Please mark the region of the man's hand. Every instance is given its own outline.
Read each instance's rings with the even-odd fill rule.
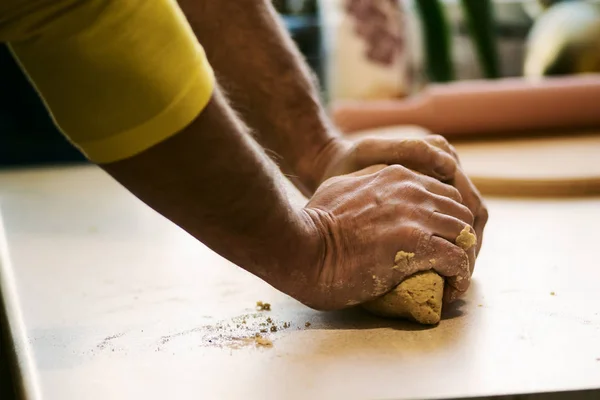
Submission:
[[[477,243],[476,254],[478,254],[481,248],[483,237],[483,232],[488,220],[488,211],[480,193],[465,173],[461,167],[458,155],[455,149],[444,137],[437,135],[433,135],[425,139],[431,144],[445,151],[446,153],[451,154],[458,164],[453,178],[448,182],[458,189],[462,196],[462,203],[470,209],[474,216],[474,222],[473,227],[477,237]]]
[[[453,179],[459,164],[454,156],[439,145],[438,140],[445,140],[437,136],[433,136],[422,139],[405,139],[367,138],[354,142],[342,139],[338,139],[330,143],[329,148],[324,149],[321,155],[315,160],[314,173],[319,176],[315,179],[321,182],[333,176],[348,174],[373,165],[382,164],[388,165],[398,164],[442,181]]]
[[[477,254],[482,244],[483,233],[488,217],[487,209],[478,191],[461,168],[456,150],[442,136],[436,135],[431,135],[421,139],[406,139],[366,138],[356,142],[352,142],[342,139],[331,141],[315,159],[313,166],[314,181],[321,182],[331,177],[351,173],[373,165],[382,164],[391,165],[398,164],[457,187],[460,196],[460,200],[474,215],[474,230],[478,239],[477,248]]]
[[[473,259],[454,243],[462,230],[473,223],[473,214],[460,203],[461,197],[457,190],[451,186],[398,165],[388,166],[375,166],[347,175],[332,178],[323,183],[304,210],[314,224],[316,231],[321,238],[321,248],[316,254],[317,260],[302,261],[301,266],[288,274],[281,286],[284,290],[311,307],[319,309],[338,309],[371,300],[386,293],[406,278],[416,272],[433,269],[446,278],[445,301],[453,301],[469,287]],[[416,254],[406,264],[394,266],[394,257],[400,251]]]
[[[258,150],[217,89],[206,109],[182,132],[131,158],[102,166],[112,175],[143,201],[193,235],[213,250],[286,293],[316,309],[338,309],[370,300],[385,293],[414,272],[433,269],[447,278],[446,301],[452,301],[468,288],[474,257],[453,244],[465,226],[472,226],[473,216],[467,208],[460,204],[461,196],[456,188],[398,165],[386,166],[377,165],[346,175],[334,177],[324,182],[305,207],[295,207],[288,199],[280,184],[277,168]],[[395,256],[399,250],[416,254],[406,265],[394,266]]]
[[[475,228],[480,246],[487,215],[480,196],[454,160],[445,140],[432,136],[424,141],[369,140],[353,145],[343,140],[332,127],[321,104],[309,70],[285,29],[279,22],[269,0],[208,1],[190,0],[177,0],[206,51],[210,62],[222,81],[226,83],[230,98],[245,122],[256,134],[256,139],[276,157],[280,169],[307,195],[311,195],[326,177],[349,173],[374,164],[400,164],[440,180],[454,183],[463,197],[463,201],[475,215]],[[315,159],[323,160],[317,167],[314,163]],[[444,155],[436,147],[451,155]]]
[[[440,231],[444,223],[434,224],[440,215],[457,217],[433,199],[441,195],[432,188],[438,185],[453,190],[452,205],[469,198],[475,210],[480,196],[471,194],[467,181],[462,180],[455,160],[436,149],[437,145],[412,144],[421,147],[420,154],[409,147],[405,153],[395,143],[375,143],[369,152],[347,145],[332,127],[322,106],[309,70],[268,0],[211,1],[177,0],[203,47],[220,82],[225,84],[233,105],[260,143],[276,160],[279,167],[307,195],[316,194],[302,214],[284,205],[281,191],[262,184],[268,179],[238,161],[240,156],[224,153],[226,145],[217,152],[205,143],[181,145],[173,154],[206,148],[206,158],[211,159],[218,153],[227,163],[224,167],[208,166],[210,172],[233,166],[245,173],[230,186],[236,196],[226,193],[228,201],[239,199],[242,204],[222,203],[223,220],[236,222],[234,227],[211,228],[202,219],[181,215],[181,224],[197,224],[202,231],[193,233],[212,248],[287,293],[316,308],[336,308],[370,299],[392,288],[412,271],[392,270],[395,253],[400,250],[417,250],[422,259],[410,268],[425,269],[433,268],[426,261],[447,257],[437,268],[457,268],[465,263],[452,244],[462,229]],[[397,165],[362,176],[340,176],[326,182],[317,190],[325,175],[332,176],[352,172],[371,165],[400,163],[425,175],[419,175]],[[305,234],[304,230],[317,225],[324,244],[321,254],[291,268],[293,261],[306,256],[315,245],[304,245],[314,241],[314,234]],[[468,285],[468,274],[463,272],[438,270],[444,275],[457,277],[449,280],[448,301]],[[202,132],[214,132],[210,139],[227,139],[212,125]],[[214,187],[221,188],[226,180],[219,174],[214,174]],[[461,195],[439,180],[448,180],[460,188]],[[314,159],[326,159],[321,170],[315,167]],[[483,225],[475,223],[480,242]],[[185,183],[192,186],[199,179],[193,176]],[[358,157],[360,162],[350,162],[357,153],[366,155]],[[214,193],[198,189],[201,193],[214,198]],[[473,253],[466,269],[473,266]],[[285,221],[293,221],[292,228],[286,226]],[[190,170],[199,168],[190,162]],[[260,227],[259,233],[249,227]],[[181,163],[179,154],[174,160]],[[161,195],[173,192],[162,190]],[[213,211],[214,204],[205,211]],[[140,175],[149,176],[145,170]]]

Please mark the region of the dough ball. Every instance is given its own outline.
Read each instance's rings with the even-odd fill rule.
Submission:
[[[394,289],[383,296],[370,302],[363,304],[363,308],[372,313],[379,316],[391,318],[407,318],[423,324],[438,324],[441,318],[442,300],[443,296],[444,280],[440,275],[433,271],[428,271],[415,274],[409,277],[401,283]]]

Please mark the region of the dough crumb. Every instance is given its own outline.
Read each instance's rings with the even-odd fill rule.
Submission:
[[[277,332],[277,327],[274,325],[270,327],[270,331],[273,332]]]
[[[306,322],[305,325],[306,329],[307,328],[311,326],[311,323],[310,322]]]
[[[455,239],[456,244],[464,250],[468,250],[472,247],[477,243],[477,239],[475,235],[471,231],[469,226],[465,226],[463,230],[460,232],[459,236]]]
[[[411,260],[415,257],[415,253],[402,251],[398,251],[395,257],[393,269],[404,270],[408,267]]]
[[[272,341],[267,338],[266,338],[259,335],[255,337],[255,342],[257,346],[270,347],[274,346],[273,345]]]
[[[256,304],[256,309],[259,311],[271,311],[271,307],[270,303],[263,302],[261,301],[257,301]]]

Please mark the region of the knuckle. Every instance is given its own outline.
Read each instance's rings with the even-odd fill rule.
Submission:
[[[375,191],[372,195],[373,199],[373,201],[379,208],[387,203],[387,196],[383,193],[379,191]]]
[[[451,266],[451,270],[449,271],[452,275],[460,277],[470,277],[470,272],[469,259],[467,253],[463,250],[457,246],[452,246],[454,254],[453,260],[450,262]]]
[[[415,182],[409,181],[404,181],[400,184],[398,189],[403,197],[416,197],[420,198],[424,197],[426,190],[419,184]]]
[[[403,146],[402,147],[407,150],[411,152],[415,152],[422,153],[429,147],[429,145],[424,139],[414,138],[407,138],[409,139],[404,139],[402,142]]]
[[[427,141],[433,145],[437,147],[441,148],[447,151],[451,150],[451,146],[449,143],[443,136],[439,135],[432,135],[427,138]]]
[[[447,185],[448,189],[449,196],[453,199],[460,203],[462,203],[463,198],[459,190],[456,188],[450,185]]]
[[[417,253],[421,252],[425,249],[429,247],[430,239],[432,237],[417,226],[412,226],[408,228],[408,237],[411,243],[413,243],[413,247]]]
[[[449,144],[447,140],[442,136],[438,134],[434,134],[430,136],[429,135],[428,139],[432,144],[447,145]]]
[[[430,150],[430,146],[426,141],[418,139],[414,139],[413,146],[414,151],[421,153],[425,153],[429,151]]]
[[[408,170],[404,167],[398,164],[392,164],[383,169],[383,173],[392,177],[402,177],[406,175]]]

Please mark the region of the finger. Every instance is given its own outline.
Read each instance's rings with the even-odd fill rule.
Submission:
[[[442,150],[451,155],[457,162],[460,166],[460,162],[458,154],[454,146],[451,145],[443,136],[439,135],[430,135],[426,137],[425,136],[424,140],[436,147]]]
[[[457,218],[437,212],[434,212],[428,220],[427,222],[429,231],[435,236],[445,239],[454,244],[465,227],[470,227],[463,221]]]
[[[483,231],[488,219],[487,211],[480,194],[477,189],[460,168],[459,168],[453,182],[454,186],[458,189],[463,197],[463,204],[471,210],[475,218],[473,225],[474,230],[478,240],[478,247],[476,253],[478,253],[482,243]]]
[[[409,241],[415,245],[400,249],[408,256],[405,258],[399,257],[400,253],[396,253],[395,265],[393,269],[396,281],[400,282],[415,273],[423,271],[433,270],[445,278],[447,284],[445,290],[445,301],[449,302],[461,296],[468,288],[470,284],[470,261],[466,252],[456,245],[445,239],[431,235],[419,228],[411,228],[410,234],[414,239]],[[402,236],[406,237],[406,233]]]
[[[478,239],[477,246],[475,250],[475,257],[479,254],[483,241],[483,231],[487,223],[488,216],[487,211],[482,202],[480,193],[460,167],[460,161],[455,148],[448,143],[446,139],[438,135],[434,135],[424,138],[431,144],[453,155],[457,161],[458,167],[454,178],[451,182],[459,191],[463,198],[463,202],[471,211],[475,217],[473,227],[476,235]]]
[[[350,177],[361,177],[374,174],[386,168],[386,165],[381,164],[377,165],[370,166],[361,170],[353,172],[348,174],[335,176],[328,179],[321,184],[319,188],[321,189],[325,189],[339,182],[345,178]]]
[[[457,166],[456,162],[452,156],[439,148],[419,139],[397,139],[369,138],[358,142],[355,148],[355,162],[358,168],[362,168],[374,164],[399,164],[437,179],[446,180],[453,178]]]
[[[430,232],[435,236],[442,238],[453,244],[457,244],[458,239],[466,227],[473,234],[473,228],[462,220],[442,213],[434,212],[428,219],[423,230]],[[469,262],[469,272],[472,276],[476,259],[476,245],[469,248],[463,248],[466,252]],[[477,244],[478,240],[474,243]]]
[[[457,285],[457,282],[452,283],[450,279],[446,279],[447,286],[445,284],[444,290],[443,301],[446,303],[451,303],[457,300],[464,295],[470,284],[470,279],[473,273],[475,265],[476,259],[476,255],[475,253],[476,249],[475,245],[466,251],[466,255],[468,259],[469,270],[469,274],[468,283],[465,288],[463,285]],[[455,279],[461,281],[464,285],[464,278],[458,275]]]
[[[449,184],[444,183],[430,177],[425,176],[421,175],[420,180],[423,185],[428,191],[437,195],[446,197],[455,201],[459,203],[463,203],[463,198],[459,190],[453,186]]]
[[[387,167],[387,165],[383,164],[379,164],[377,165],[372,165],[370,166],[354,172],[347,174],[347,176],[358,177],[374,174],[374,173],[378,172]]]
[[[474,271],[476,261],[477,257],[477,246],[480,241],[478,239],[475,246],[472,247],[466,251],[469,261],[470,272],[470,276],[472,276]]]
[[[476,251],[477,245],[479,241],[477,236],[476,236],[472,227],[470,226],[466,226],[470,234],[475,236],[475,242],[473,243],[463,237],[463,230],[455,240],[455,243],[465,251],[468,257],[469,261],[470,272],[470,276],[472,276],[475,267],[476,257]]]
[[[488,217],[487,210],[482,203],[481,196],[477,189],[459,166],[456,172],[453,182],[454,186],[459,190],[464,200],[464,204],[471,210],[475,217],[473,227],[478,240],[476,254],[478,254],[482,245],[483,231],[487,223]],[[456,150],[446,139],[439,135],[432,135],[424,138],[429,143],[453,155],[457,161],[458,165],[460,166],[460,161]]]
[[[457,298],[468,289],[470,282],[470,273],[469,258],[464,250],[444,239],[434,236],[424,237],[419,244],[414,257],[424,258],[435,271],[446,278],[445,300],[452,301]]]
[[[466,225],[473,226],[474,222],[474,216],[472,212],[466,206],[461,203],[448,198],[443,196],[432,194],[432,199],[435,210],[436,211],[441,214],[453,217],[463,222],[463,227]]]
[[[487,223],[488,219],[488,212],[486,206],[482,205],[475,218],[473,227],[478,240],[475,254],[478,255],[480,251],[482,243],[484,229]]]

